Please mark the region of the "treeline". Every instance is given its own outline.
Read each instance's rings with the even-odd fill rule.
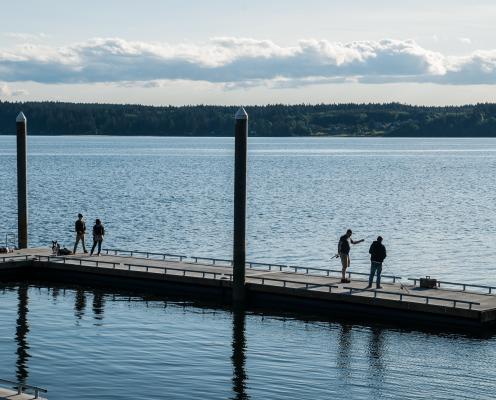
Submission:
[[[412,136],[457,137],[496,136],[496,104],[484,104],[442,107],[412,106],[395,103],[383,104],[363,104],[271,105],[246,107],[250,120],[250,136],[308,136],[331,135],[367,136]],[[30,135],[145,135],[168,136],[232,136],[234,129],[234,117],[237,107],[200,105],[175,107],[171,106],[156,107],[139,105],[87,104],[52,102],[31,102],[21,103],[0,101],[0,134],[15,134],[15,117],[22,110],[28,118],[28,130]]]

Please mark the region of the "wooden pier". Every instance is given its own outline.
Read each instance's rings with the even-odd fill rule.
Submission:
[[[46,400],[46,398],[40,396],[40,393],[44,394],[47,393],[47,390],[39,387],[21,383],[2,379],[0,379],[0,385],[7,385],[4,387],[0,387],[0,400],[32,400],[30,399]]]
[[[406,286],[400,277],[383,275],[382,289],[367,289],[367,274],[350,273],[351,283],[345,284],[340,283],[340,271],[273,264],[246,262],[246,302],[248,307],[293,311],[305,315],[324,315],[331,318],[342,317],[368,321],[372,320],[447,328],[492,329],[496,328],[496,287],[449,282],[439,282],[437,288],[425,289],[417,286],[418,279],[411,279]],[[46,249],[25,249],[4,255],[0,254],[0,281],[41,281],[80,284],[119,289],[129,289],[147,293],[182,296],[230,303],[232,298],[233,276],[232,260],[226,260],[147,252],[116,250],[105,250],[101,256],[89,256],[85,254],[66,256],[54,256]]]

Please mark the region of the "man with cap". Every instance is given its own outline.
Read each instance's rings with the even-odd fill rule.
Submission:
[[[371,256],[371,266],[368,286],[365,288],[371,288],[372,286],[374,275],[377,274],[376,287],[378,289],[382,289],[381,282],[382,263],[386,257],[386,247],[382,244],[383,240],[382,236],[378,236],[376,241],[373,242],[370,247],[369,252]]]
[[[73,254],[76,254],[77,247],[80,240],[82,241],[82,244],[84,253],[88,253],[85,246],[85,237],[86,227],[85,223],[83,219],[83,216],[80,212],[78,215],[78,219],[75,223],[76,240],[75,243],[74,247]]]

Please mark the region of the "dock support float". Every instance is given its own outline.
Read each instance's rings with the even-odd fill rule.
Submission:
[[[28,248],[28,210],[27,187],[27,120],[24,114],[20,112],[16,119],[17,143],[17,178],[18,200],[18,248],[23,249]]]
[[[245,295],[245,265],[246,253],[245,249],[246,215],[246,174],[247,152],[248,120],[248,115],[242,106],[235,114],[235,160],[234,183],[234,220],[233,243],[233,302],[240,304],[244,303]]]

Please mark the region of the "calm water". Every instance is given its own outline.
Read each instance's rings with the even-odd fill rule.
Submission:
[[[50,399],[211,398],[319,398],[378,398],[495,399],[495,339],[413,332],[377,326],[351,326],[336,322],[301,321],[296,319],[248,314],[245,319],[226,311],[190,304],[89,291],[82,288],[42,288],[11,286],[0,291],[0,378],[22,378],[50,389]],[[368,244],[380,233],[389,251],[385,271],[406,277],[424,275],[496,285],[496,229],[494,175],[496,168],[496,140],[486,139],[251,139],[249,152],[248,259],[325,267],[338,267],[337,261],[328,261],[335,250],[338,237],[349,227],[368,243],[352,248],[352,270],[368,271]],[[99,216],[107,228],[105,246],[222,257],[231,257],[233,140],[228,138],[147,138],[31,137],[29,143],[30,245],[46,246],[55,238],[70,248],[75,215],[80,211],[91,221]],[[15,137],[0,137],[1,193],[0,234],[16,231]]]

